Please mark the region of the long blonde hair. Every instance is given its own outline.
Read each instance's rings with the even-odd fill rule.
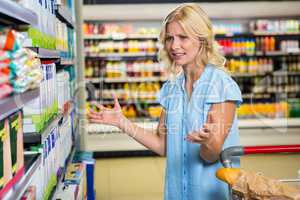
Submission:
[[[205,66],[205,65],[209,63],[214,65],[219,68],[226,71],[224,66],[226,61],[225,57],[219,53],[219,44],[215,41],[215,37],[212,29],[212,25],[211,21],[206,13],[202,10],[200,6],[194,3],[185,3],[187,4],[182,4],[169,13],[163,22],[159,40],[160,40],[161,46],[159,52],[159,58],[166,66],[168,72],[172,74],[178,73],[178,69],[172,61],[167,52],[165,48],[166,30],[168,23],[175,21],[179,23],[182,27],[185,32],[189,35],[198,38],[201,42],[201,48],[198,53],[196,61],[196,64],[200,66],[201,64]]]

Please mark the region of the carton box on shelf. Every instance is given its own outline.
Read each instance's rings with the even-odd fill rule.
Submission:
[[[2,159],[3,165],[3,186],[5,186],[12,178],[12,167],[11,162],[12,164],[11,154],[10,143],[9,124],[9,120],[7,119],[3,121],[2,127],[0,127],[1,131],[1,138],[3,154],[3,161]]]
[[[41,163],[37,168],[33,175],[32,176],[31,186],[35,187],[36,195],[36,199],[42,199],[43,195],[43,190],[45,186],[44,183],[45,176],[44,173],[44,164],[42,160]],[[36,151],[41,153],[41,157],[43,157],[43,151],[40,144],[39,148],[38,146]]]
[[[58,105],[58,109],[60,110],[64,110],[64,104],[69,101],[70,101],[70,88],[69,79],[70,81],[69,73],[65,71],[64,71],[57,73],[56,77],[57,77],[56,85],[57,89],[57,91],[61,91],[57,93]]]
[[[55,199],[59,199],[63,197],[68,197],[68,199],[82,199],[84,198],[86,189],[85,188],[85,179],[86,173],[85,164],[81,163],[71,163],[67,168],[65,179],[64,183],[59,185],[64,185],[65,189],[63,191],[59,186],[59,189],[55,195]]]
[[[71,118],[69,115],[66,120],[59,126],[59,130],[58,135],[59,133],[59,138],[58,145],[60,145],[60,153],[58,156],[58,157],[60,160],[60,167],[64,167],[66,161],[70,151],[71,151],[72,145],[72,136],[71,131],[72,133],[71,126]]]
[[[10,139],[11,152],[12,166],[13,173],[15,173],[24,168],[24,155],[23,140],[22,113],[23,112],[19,111],[13,114],[9,117]]]
[[[2,138],[3,136],[1,135],[4,135],[6,130],[5,131],[4,125],[5,127],[4,122],[5,124],[4,120],[0,120],[0,140],[1,138],[0,143],[0,188],[2,188],[4,180],[3,181],[4,166],[3,155],[4,157],[3,146],[3,142]]]
[[[22,111],[17,111],[11,115],[7,118],[0,121],[0,199],[2,199],[9,189],[21,178],[24,173],[24,165],[23,142],[22,119]]]
[[[6,119],[0,121],[0,160],[1,164],[0,165],[0,189],[2,189],[9,181],[12,177],[12,172],[10,146],[9,127],[9,123],[8,119]]]
[[[43,79],[39,86],[40,92],[40,96],[30,102],[23,107],[24,118],[23,123],[24,121],[24,133],[40,132],[44,127],[47,123],[50,120],[57,114],[58,110],[57,100],[56,98],[57,94],[56,89],[56,69],[54,63],[45,63],[40,66],[43,72]]]
[[[78,190],[78,186],[76,185],[71,185],[65,186],[64,184],[60,184],[58,187],[58,188],[55,194],[54,199],[63,199],[74,200],[78,199],[76,198],[76,194]]]

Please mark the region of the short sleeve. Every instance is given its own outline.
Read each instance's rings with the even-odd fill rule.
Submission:
[[[167,99],[169,92],[169,83],[168,81],[164,83],[160,90],[156,95],[156,98],[159,104],[165,109],[167,108],[167,101],[168,97]]]
[[[239,107],[239,106],[242,102],[242,97],[241,92],[238,85],[237,84],[231,77],[224,72],[218,73],[213,77],[209,84],[207,92],[207,98],[206,103],[220,103],[228,101],[235,101],[237,106]]]

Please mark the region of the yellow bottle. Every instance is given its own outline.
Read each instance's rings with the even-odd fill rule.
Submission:
[[[144,99],[152,100],[153,99],[153,95],[154,91],[153,83],[147,83],[145,89],[145,96],[146,98]]]
[[[257,73],[259,71],[259,67],[257,59],[254,59],[252,63],[253,67],[252,65],[253,69],[253,73]]]
[[[122,114],[126,117],[128,117],[128,113],[127,108],[126,106],[122,106],[121,110],[122,108]]]
[[[143,100],[147,99],[147,97],[146,84],[144,83],[140,83],[138,87],[139,99]]]
[[[129,118],[135,118],[137,114],[133,106],[129,106],[128,111],[127,109],[127,114]]]

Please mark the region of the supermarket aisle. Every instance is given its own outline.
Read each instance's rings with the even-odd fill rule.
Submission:
[[[161,200],[163,197],[164,171],[165,163],[165,158],[157,157],[140,157],[138,158],[119,158],[97,159],[95,167],[95,180],[96,200]],[[241,158],[241,167],[244,169],[263,173],[270,178],[281,179],[290,179],[297,178],[297,172],[299,170],[300,154],[278,154],[276,155],[256,155],[246,156]]]
[[[140,157],[138,158],[117,158],[99,159],[96,161],[95,172],[95,181],[96,199],[99,200],[158,200],[162,199],[163,195],[164,171],[164,166],[165,158],[157,157]]]

